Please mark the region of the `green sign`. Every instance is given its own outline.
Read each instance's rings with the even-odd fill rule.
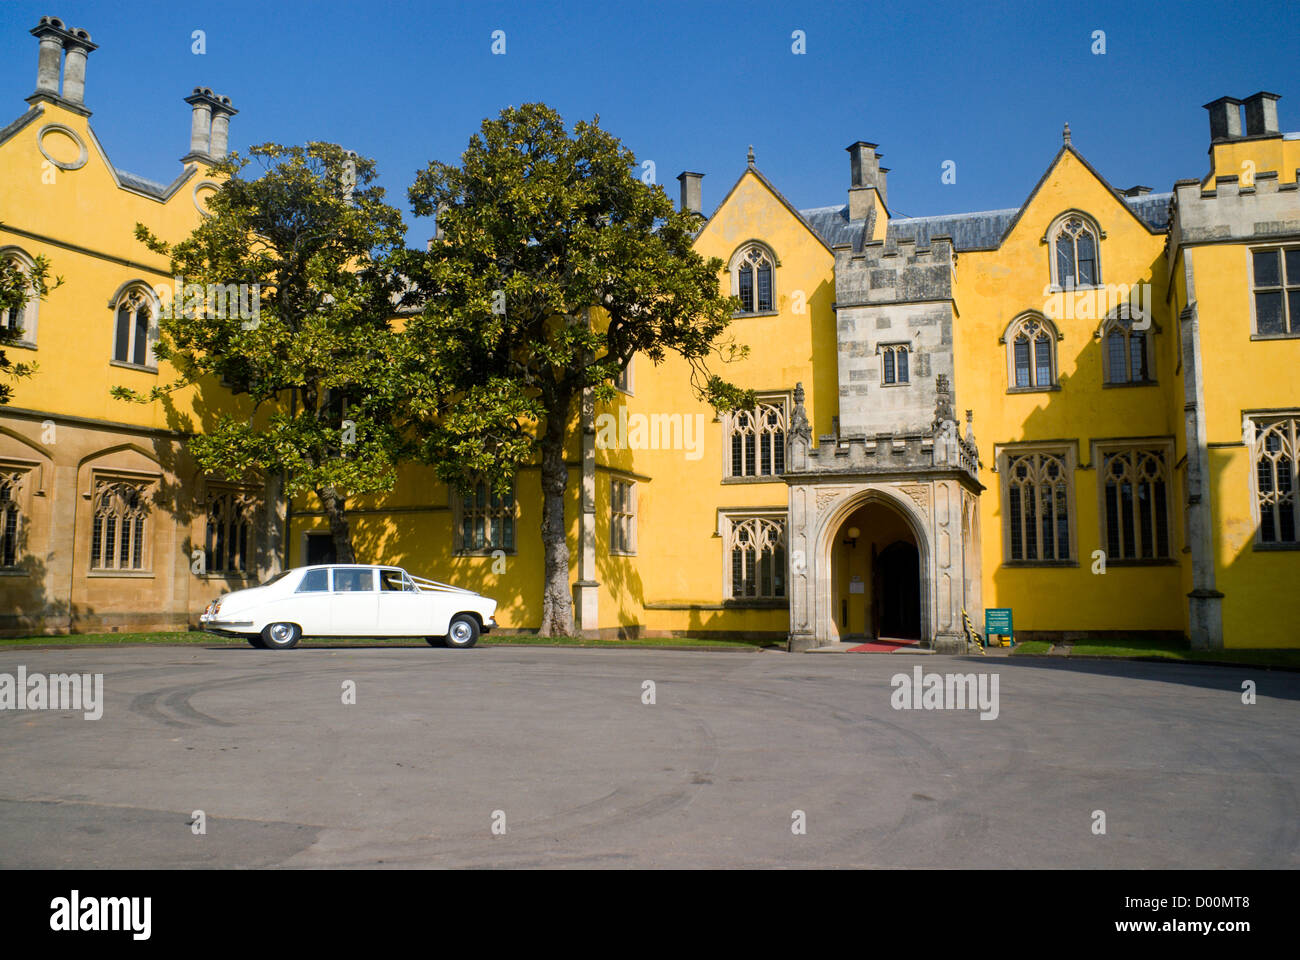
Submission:
[[[1013,636],[1012,608],[990,608],[985,610],[985,636]]]

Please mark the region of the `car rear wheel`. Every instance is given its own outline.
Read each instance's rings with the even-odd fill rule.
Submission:
[[[471,615],[465,614],[458,614],[451,620],[445,642],[448,647],[459,648],[468,648],[474,646],[479,637],[480,629],[477,619]]]
[[[266,626],[261,633],[261,640],[266,647],[272,649],[291,649],[297,645],[301,636],[301,630],[298,625],[291,623],[273,623]]]
[[[267,647],[266,643],[260,635],[253,635],[246,638],[249,644],[255,648],[262,649],[266,649]]]

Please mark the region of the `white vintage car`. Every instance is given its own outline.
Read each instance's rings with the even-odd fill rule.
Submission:
[[[290,649],[303,637],[425,637],[431,645],[442,644],[459,648],[473,647],[481,634],[495,628],[496,601],[465,589],[416,577],[397,567],[351,564],[306,566],[283,572],[257,587],[231,592],[210,603],[200,618],[201,628],[215,634],[245,637],[255,648]]]

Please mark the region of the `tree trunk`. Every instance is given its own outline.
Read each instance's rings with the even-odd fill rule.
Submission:
[[[346,500],[331,485],[316,491],[321,502],[328,522],[335,549],[335,563],[356,563],[346,511]]]
[[[565,522],[564,501],[568,477],[564,446],[565,430],[572,401],[572,394],[563,394],[551,407],[541,441],[541,482],[543,502],[541,531],[544,554],[544,574],[542,616],[539,632],[540,636],[571,636],[574,632],[573,610],[569,576],[570,568]]]

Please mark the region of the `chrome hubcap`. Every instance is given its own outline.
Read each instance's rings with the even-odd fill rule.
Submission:
[[[461,620],[452,625],[452,636],[454,641],[461,643],[465,642],[470,638],[471,632],[470,626]]]
[[[283,643],[291,637],[292,633],[292,628],[285,624],[277,624],[271,628],[271,636],[277,642]]]

